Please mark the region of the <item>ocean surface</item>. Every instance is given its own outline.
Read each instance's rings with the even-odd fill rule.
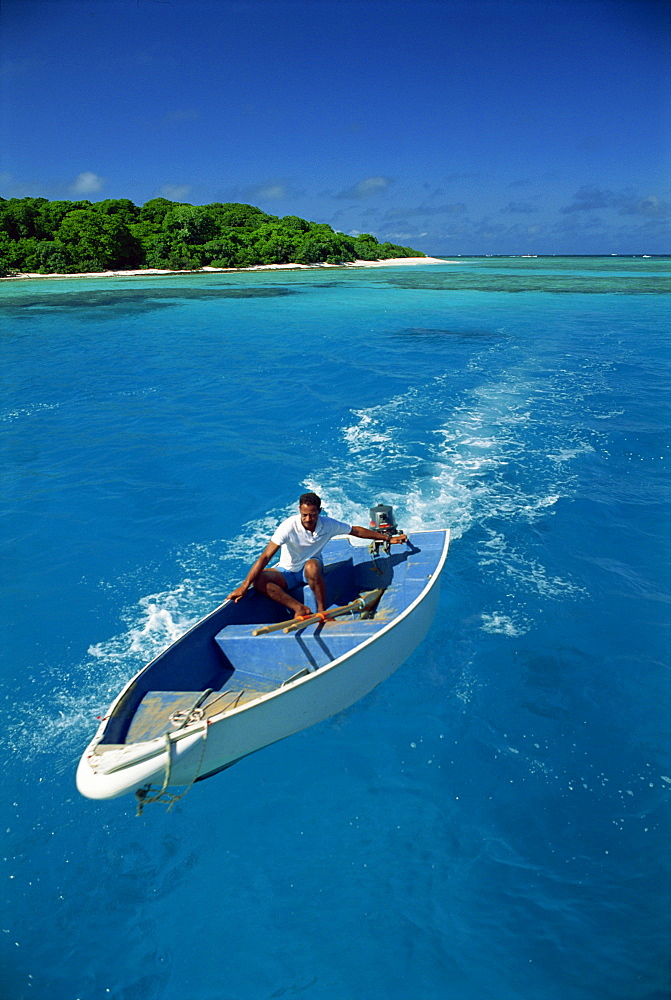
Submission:
[[[2,635],[0,992],[4,1000],[640,1000],[667,1000],[669,980],[671,832],[669,535],[671,258],[465,259],[443,265],[1,283]],[[321,493],[327,513],[365,525],[373,503],[392,503],[402,529],[449,525],[453,533],[436,620],[428,637],[399,671],[349,711],[260,752],[192,789],[170,812],[155,804],[136,819],[133,799],[88,802],[74,789],[75,766],[109,701],[143,664],[223,599],[306,488]]]

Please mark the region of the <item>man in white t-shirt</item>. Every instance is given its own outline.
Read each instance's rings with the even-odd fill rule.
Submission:
[[[333,519],[321,514],[321,499],[314,493],[304,493],[299,500],[299,513],[288,518],[279,525],[263,552],[253,565],[243,582],[229,594],[228,598],[237,602],[242,598],[250,586],[293,611],[295,619],[312,613],[309,608],[289,595],[288,590],[305,582],[314,593],[318,612],[326,611],[323,566],[320,554],[327,542],[336,535],[347,535],[379,541],[389,541],[394,544],[407,542],[407,535],[401,534],[391,537],[380,532]],[[277,567],[270,569],[265,568],[281,547],[281,553]]]

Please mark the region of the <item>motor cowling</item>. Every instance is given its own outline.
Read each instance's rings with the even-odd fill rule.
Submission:
[[[392,536],[398,533],[398,529],[393,510],[391,506],[380,503],[370,509],[370,528],[390,536]]]

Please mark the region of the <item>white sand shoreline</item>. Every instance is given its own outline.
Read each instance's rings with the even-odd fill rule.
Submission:
[[[74,279],[114,277],[130,277],[209,273],[231,273],[273,270],[301,270],[345,267],[350,268],[368,268],[373,267],[455,263],[457,262],[431,257],[414,257],[412,258],[398,258],[372,261],[358,260],[341,264],[300,264],[296,263],[261,265],[257,265],[241,268],[222,268],[207,266],[197,269],[176,270],[148,268],[133,270],[110,270],[101,272],[63,273],[53,273],[45,274],[34,272],[20,273],[0,278],[0,281],[8,281],[42,279]]]

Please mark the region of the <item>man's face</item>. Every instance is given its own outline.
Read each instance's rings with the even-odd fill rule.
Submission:
[[[316,527],[318,518],[320,513],[320,508],[310,505],[302,504],[299,508],[301,522],[304,528],[310,532],[314,532]]]

